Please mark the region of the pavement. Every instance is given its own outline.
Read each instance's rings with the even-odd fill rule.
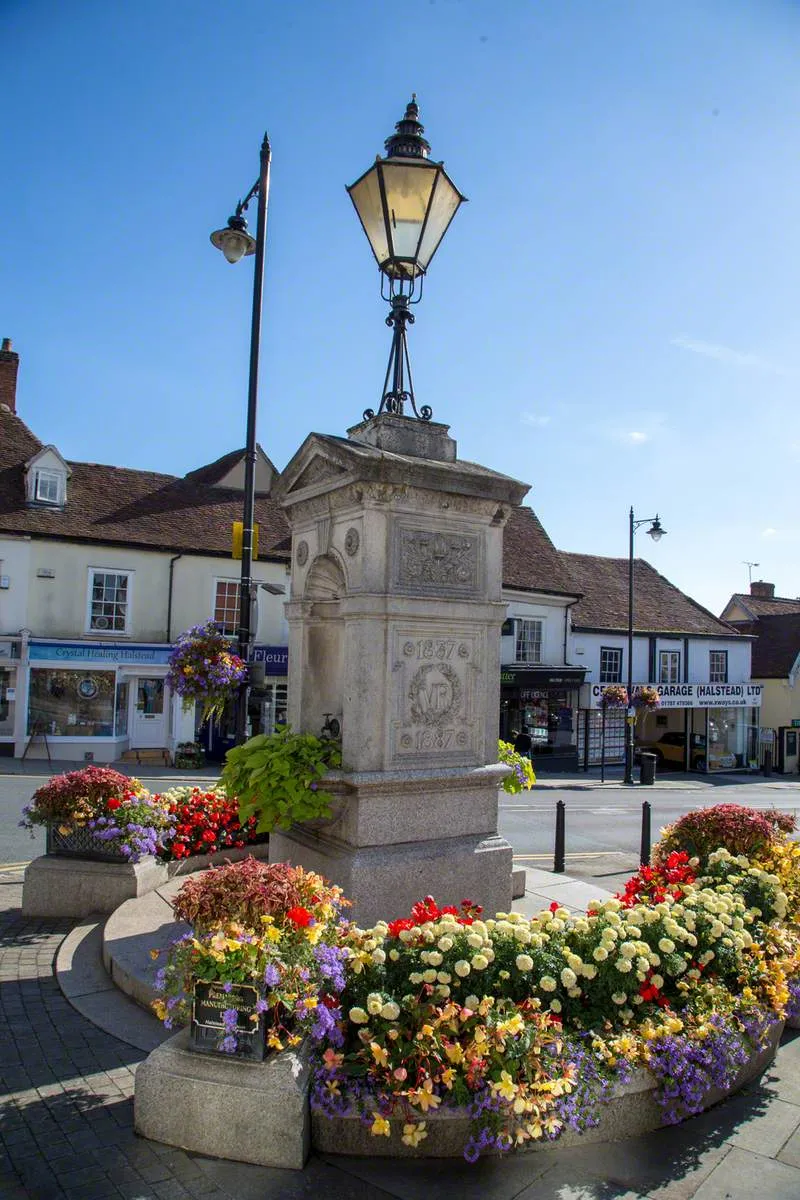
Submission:
[[[776,1060],[763,1076],[733,1098],[685,1124],[621,1143],[546,1150],[468,1165],[460,1160],[390,1160],[313,1154],[301,1173],[263,1168],[190,1154],[134,1135],[132,1098],[136,1065],[147,1055],[143,1027],[163,1036],[141,1008],[132,1019],[131,1001],[111,986],[99,963],[99,923],[24,918],[20,913],[21,872],[0,872],[0,1043],[0,1197],[4,1200],[92,1200],[96,1197],[126,1197],[130,1200],[311,1200],[454,1200],[752,1200],[797,1200],[800,1196],[800,1034],[786,1033]],[[525,895],[516,906],[530,911],[553,899],[576,908],[603,891],[595,885],[528,866]],[[55,966],[76,1004],[95,987],[101,993],[85,1008],[106,1026],[102,1029],[75,1008],[59,985]]]

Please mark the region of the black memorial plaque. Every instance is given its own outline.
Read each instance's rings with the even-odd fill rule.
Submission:
[[[190,1046],[194,1051],[253,1061],[262,1061],[265,1056],[265,1015],[258,1012],[256,1006],[261,994],[254,986],[233,984],[227,992],[222,982],[195,981],[193,995]],[[222,1014],[231,1008],[237,1011],[236,1025],[231,1029],[226,1029]],[[236,1050],[226,1051],[221,1049],[223,1041],[229,1035],[236,1039]]]

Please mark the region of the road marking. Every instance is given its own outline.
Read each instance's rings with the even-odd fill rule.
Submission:
[[[582,852],[573,852],[565,854],[565,858],[569,859],[576,858],[584,859],[603,858],[615,855],[633,855],[634,851],[629,852],[617,850],[610,850],[606,851]],[[545,854],[514,854],[514,861],[543,860],[550,860],[554,857],[552,853]]]

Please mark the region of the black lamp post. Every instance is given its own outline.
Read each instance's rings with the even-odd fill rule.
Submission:
[[[646,531],[654,541],[658,541],[667,532],[662,528],[658,514],[653,518],[635,519],[632,506],[629,515],[628,605],[628,640],[627,691],[628,699],[625,746],[624,784],[633,785],[633,776],[635,708],[633,702],[633,630],[634,608],[634,533],[642,525],[651,522],[651,528]]]
[[[258,179],[230,217],[226,227],[211,234],[211,243],[223,252],[228,262],[235,263],[244,257],[255,254],[246,434],[243,527],[239,607],[238,644],[240,656],[249,663],[253,631],[251,625],[252,579],[252,560],[254,525],[257,396],[266,228],[271,154],[269,139],[265,133],[260,152],[260,167]],[[240,685],[237,701],[236,724],[236,744],[241,744],[246,738],[247,723],[248,679]],[[247,223],[243,214],[254,197],[258,197],[256,239],[247,232]]]
[[[409,307],[421,298],[423,277],[457,209],[465,199],[446,174],[443,164],[429,160],[430,145],[424,138],[415,94],[401,121],[396,124],[396,133],[385,141],[386,158],[378,157],[374,163],[348,190],[381,272],[381,295],[392,307],[386,322],[394,332],[378,415],[385,412],[403,416],[406,403],[410,403],[415,417],[430,421],[433,409],[426,405],[417,410],[411,375],[406,328],[416,320]],[[371,408],[364,412],[365,421],[377,415]],[[388,295],[384,291],[384,280],[388,281]]]

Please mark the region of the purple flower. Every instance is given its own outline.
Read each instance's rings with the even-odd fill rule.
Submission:
[[[267,986],[273,988],[277,986],[280,981],[281,975],[279,969],[273,964],[268,964],[264,973],[264,981]]]
[[[225,1037],[222,1040],[219,1047],[222,1052],[231,1054],[236,1052],[237,1046],[237,1039],[230,1034]]]
[[[231,992],[232,988],[232,984],[230,981],[226,981],[223,985],[223,991],[227,994]]]
[[[230,1008],[223,1011],[222,1015],[223,1025],[227,1033],[231,1033],[235,1030],[238,1020],[238,1010],[234,1008]]]

